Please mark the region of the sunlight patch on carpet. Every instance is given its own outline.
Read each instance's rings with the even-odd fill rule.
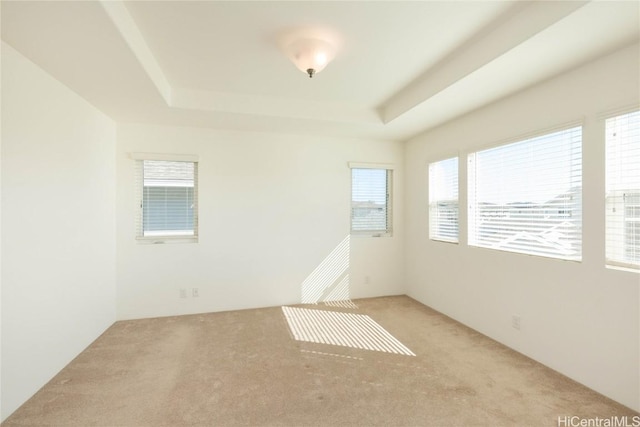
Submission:
[[[324,301],[323,303],[325,306],[342,308],[353,309],[358,309],[358,306],[352,301],[348,299],[344,299],[346,300]]]
[[[415,356],[415,354],[367,315],[292,307],[282,307],[283,312],[294,339],[300,341],[342,346],[360,349]]]

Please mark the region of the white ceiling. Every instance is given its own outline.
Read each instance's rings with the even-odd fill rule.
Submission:
[[[2,1],[2,39],[118,122],[159,123],[229,129],[404,140],[416,134],[640,39],[640,3],[635,1],[533,1],[314,1],[117,1]],[[336,59],[312,79],[299,71],[279,48],[279,41],[286,32],[302,28],[330,32],[340,44]]]

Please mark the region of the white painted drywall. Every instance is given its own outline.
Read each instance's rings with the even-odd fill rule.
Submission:
[[[7,45],[2,43],[2,231],[2,349],[1,418],[6,418],[115,321],[115,124],[104,115]]]
[[[118,178],[117,226],[118,319],[127,319],[272,306],[301,302],[303,291],[329,284],[313,279],[312,274],[349,235],[351,176],[348,162],[392,163],[396,165],[394,184],[395,236],[375,238],[353,237],[349,240],[349,275],[350,297],[355,298],[403,293],[402,280],[402,187],[403,147],[401,143],[282,135],[131,124],[118,126],[117,174]],[[135,237],[134,161],[127,155],[132,152],[150,152],[199,155],[199,243],[145,245],[137,243]],[[199,288],[199,297],[193,298],[191,288]],[[187,289],[187,298],[180,298],[180,288]]]
[[[444,125],[407,143],[405,155],[405,194],[412,196],[405,198],[405,275],[408,295],[582,383],[636,410],[640,410],[640,274],[604,268],[604,134],[603,113],[639,104],[639,46],[634,45]],[[516,139],[520,136],[576,120],[583,120],[583,212],[583,262],[569,262],[471,247],[466,244],[466,157],[468,153],[499,142]],[[428,237],[428,198],[427,163],[457,153],[465,160],[461,164],[461,243],[457,245],[430,241]],[[514,314],[521,317],[521,331],[512,328],[510,317]]]

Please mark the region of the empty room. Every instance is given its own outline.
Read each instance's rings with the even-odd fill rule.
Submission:
[[[0,420],[3,426],[605,426],[640,427],[640,2],[624,1],[1,1]]]

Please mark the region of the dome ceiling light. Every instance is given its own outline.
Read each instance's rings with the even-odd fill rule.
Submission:
[[[311,78],[324,69],[335,57],[342,47],[342,37],[339,33],[332,29],[327,27],[309,26],[291,27],[283,30],[276,34],[275,40],[279,48],[295,65],[299,69]]]
[[[324,40],[313,38],[302,38],[293,42],[288,48],[290,58],[297,68],[306,73],[311,78],[317,73],[321,72],[326,66],[335,56],[335,47],[328,42]]]

